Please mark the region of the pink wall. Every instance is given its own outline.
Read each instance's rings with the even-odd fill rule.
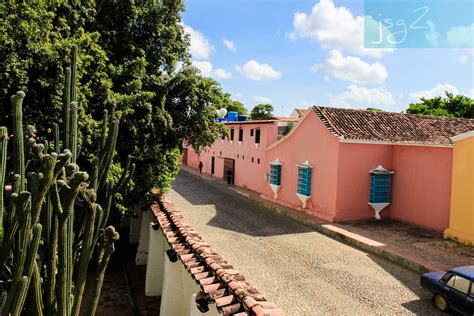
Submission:
[[[450,189],[451,177],[452,149],[420,146],[357,144],[341,143],[339,153],[336,221],[360,220],[373,217],[374,212],[368,205],[370,190],[370,182],[369,171],[380,164],[384,167],[395,171],[392,182],[391,199],[391,204],[381,212],[382,217],[397,219],[437,230],[443,230],[447,228],[449,223]]]
[[[278,158],[282,164],[282,183],[281,188],[278,194],[278,200],[283,203],[298,207],[302,204],[296,195],[297,190],[298,170],[296,165],[307,160],[313,167],[312,175],[311,198],[307,205],[307,212],[314,214],[328,220],[332,220],[335,214],[337,174],[338,144],[337,140],[323,125],[312,111],[299,124],[288,137],[275,146],[267,150],[265,165],[267,174],[270,171],[269,162]],[[262,191],[268,197],[273,197],[273,193],[267,181]]]
[[[392,145],[376,145],[343,143],[339,143],[339,151],[337,185],[337,203],[335,221],[345,221],[367,219],[374,216],[374,211],[368,204],[370,193],[370,175],[369,171],[375,168],[380,164],[387,169],[392,169]],[[387,214],[390,210],[390,205],[381,212],[382,217],[387,217]]]
[[[265,173],[264,158],[266,147],[277,140],[278,135],[278,122],[259,123],[229,123],[225,124],[228,129],[234,128],[234,139],[231,144],[230,139],[221,140],[221,138],[217,139],[213,146],[204,149],[199,156],[191,149],[189,149],[188,156],[188,165],[193,168],[198,168],[199,161],[203,161],[203,173],[211,174],[211,160],[214,155],[215,159],[215,171],[214,176],[223,179],[224,158],[230,158],[235,160],[234,184],[260,193],[266,182],[264,178]],[[260,129],[260,143],[256,147],[255,140],[255,129]],[[243,128],[243,140],[239,145],[239,129]],[[250,136],[250,131],[254,129],[254,135]]]
[[[200,160],[204,165],[203,172],[211,174],[211,156],[215,157],[215,177],[223,178],[224,157],[235,159],[235,185],[247,188],[262,194],[267,199],[273,199],[273,192],[263,176],[270,172],[269,162],[278,158],[282,164],[282,184],[276,202],[299,209],[302,203],[297,197],[297,164],[307,161],[313,166],[311,198],[305,211],[330,221],[346,221],[373,218],[374,212],[368,204],[370,191],[370,178],[369,171],[381,164],[385,168],[394,170],[391,195],[392,203],[382,211],[381,215],[441,231],[449,227],[449,216],[451,183],[452,148],[418,146],[342,143],[330,133],[312,110],[285,139],[271,146],[277,139],[277,122],[262,124],[226,124],[227,128],[235,127],[234,140],[232,144],[227,140],[218,139],[211,148],[206,148],[199,157],[191,148],[188,153],[188,165],[197,169]],[[250,137],[250,129],[261,128],[261,144],[255,148],[254,136]],[[238,143],[238,128],[243,127],[244,137],[242,144]]]
[[[451,186],[452,148],[444,148],[413,146],[394,146],[392,161],[396,172],[393,177],[392,202],[390,213],[390,217],[413,223],[420,226],[432,228],[438,230],[445,230],[449,225],[449,218]]]

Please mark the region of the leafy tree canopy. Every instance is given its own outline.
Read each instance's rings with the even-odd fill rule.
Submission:
[[[79,131],[82,136],[83,156],[87,161],[91,156],[93,139],[97,137],[103,110],[115,103],[115,115],[121,119],[119,139],[117,145],[118,159],[123,163],[129,153],[135,158],[136,167],[135,189],[131,198],[136,199],[153,187],[165,192],[178,171],[177,159],[181,152],[183,143],[187,143],[198,149],[213,143],[215,137],[222,133],[222,126],[215,123],[216,109],[227,106],[230,101],[228,95],[223,93],[218,83],[208,78],[203,78],[196,69],[190,66],[188,47],[190,38],[184,31],[181,17],[184,7],[182,0],[143,1],[121,0],[73,1],[42,1],[22,2],[6,1],[0,3],[0,118],[0,124],[8,124],[8,115],[11,111],[9,97],[21,88],[26,92],[25,122],[38,126],[39,131],[47,130],[51,123],[60,120],[64,69],[70,49],[76,43],[79,47],[78,71]],[[119,174],[120,168],[118,163],[112,170]],[[177,71],[178,62],[184,65]]]
[[[248,112],[244,105],[240,102],[235,100],[230,100],[229,106],[228,104],[226,108],[228,112],[229,111],[233,111],[237,112],[241,115],[248,115]]]
[[[251,119],[254,120],[264,120],[271,119],[273,115],[274,107],[270,104],[259,104],[252,109],[251,114]]]
[[[457,95],[447,92],[443,98],[441,96],[429,99],[425,98],[421,98],[421,102],[417,103],[412,103],[406,111],[408,113],[451,117],[474,118],[474,99],[461,95]]]

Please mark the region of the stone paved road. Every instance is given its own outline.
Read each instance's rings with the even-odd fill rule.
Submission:
[[[419,276],[415,273],[391,263],[382,258],[360,251],[318,233],[306,226],[292,221],[282,216],[260,208],[240,197],[220,182],[210,182],[186,171],[181,171],[173,185],[173,190],[169,193],[169,197],[185,216],[188,220],[217,251],[240,271],[263,293],[271,300],[283,308],[287,315],[397,315],[409,314],[437,315],[437,311],[432,307],[426,294],[420,293],[418,282]]]

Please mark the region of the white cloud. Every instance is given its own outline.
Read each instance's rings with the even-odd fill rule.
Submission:
[[[222,79],[226,79],[231,77],[231,72],[226,71],[226,70],[221,68],[217,68],[216,70],[215,68],[214,74],[217,78]]]
[[[225,38],[223,38],[223,42],[226,47],[231,51],[236,51],[236,47],[234,42]]]
[[[338,50],[331,50],[327,55],[324,63],[315,65],[313,69],[322,70],[326,73],[340,79],[357,83],[383,83],[387,78],[388,74],[386,68],[381,63],[377,62],[370,64],[363,61],[359,57],[343,56]]]
[[[346,106],[356,108],[379,107],[388,107],[396,104],[392,96],[392,93],[386,90],[373,88],[371,89],[359,86],[355,84],[350,84],[347,88],[343,93],[336,95],[330,95],[329,98],[330,102],[336,106]]]
[[[468,97],[473,98],[474,98],[474,89],[470,89],[467,94]]]
[[[213,64],[208,61],[198,61],[192,60],[192,62],[193,66],[200,70],[202,75],[206,77],[210,77],[212,74]]]
[[[236,70],[244,77],[252,80],[268,80],[277,79],[281,77],[281,72],[274,70],[270,65],[265,63],[261,64],[254,60],[250,60],[242,66],[235,66]]]
[[[258,102],[260,103],[269,104],[267,103],[272,103],[272,99],[266,97],[260,96],[253,96],[253,99]]]
[[[238,92],[233,92],[231,93],[232,99],[237,100],[241,100],[245,97],[242,93]]]
[[[447,39],[450,47],[461,48],[466,47],[466,48],[474,46],[474,22],[469,26],[452,27],[447,33]]]
[[[436,26],[430,19],[427,23],[429,31],[425,33],[425,38],[428,43],[430,46],[431,47],[438,47],[439,45],[440,33],[437,31]]]
[[[209,42],[203,33],[185,24],[184,29],[190,36],[190,52],[193,58],[203,60],[209,58],[210,54],[214,49],[214,48]]]
[[[410,98],[413,100],[418,101],[421,97],[428,98],[434,98],[440,96],[444,96],[446,91],[450,92],[456,95],[460,93],[459,92],[458,88],[451,84],[438,84],[438,85],[430,90],[426,90],[413,92],[409,94]]]
[[[328,81],[330,81],[330,77],[328,76],[324,76],[324,81],[330,82]]]
[[[368,49],[364,48],[364,18],[361,16],[354,17],[351,11],[345,7],[336,7],[332,0],[321,0],[315,4],[309,14],[298,12],[294,14],[293,24],[294,30],[290,35],[291,39],[302,38],[309,38],[318,41],[323,48],[343,50],[363,55],[379,57],[385,52],[392,50],[390,49]]]

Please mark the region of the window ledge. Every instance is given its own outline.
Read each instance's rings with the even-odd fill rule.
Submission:
[[[302,203],[302,208],[306,208],[307,201],[308,202],[311,198],[311,196],[307,196],[302,194],[296,193],[297,197],[299,198]]]
[[[279,190],[280,190],[281,186],[282,185],[271,184],[270,182],[270,186],[274,194],[274,199],[277,199]]]

